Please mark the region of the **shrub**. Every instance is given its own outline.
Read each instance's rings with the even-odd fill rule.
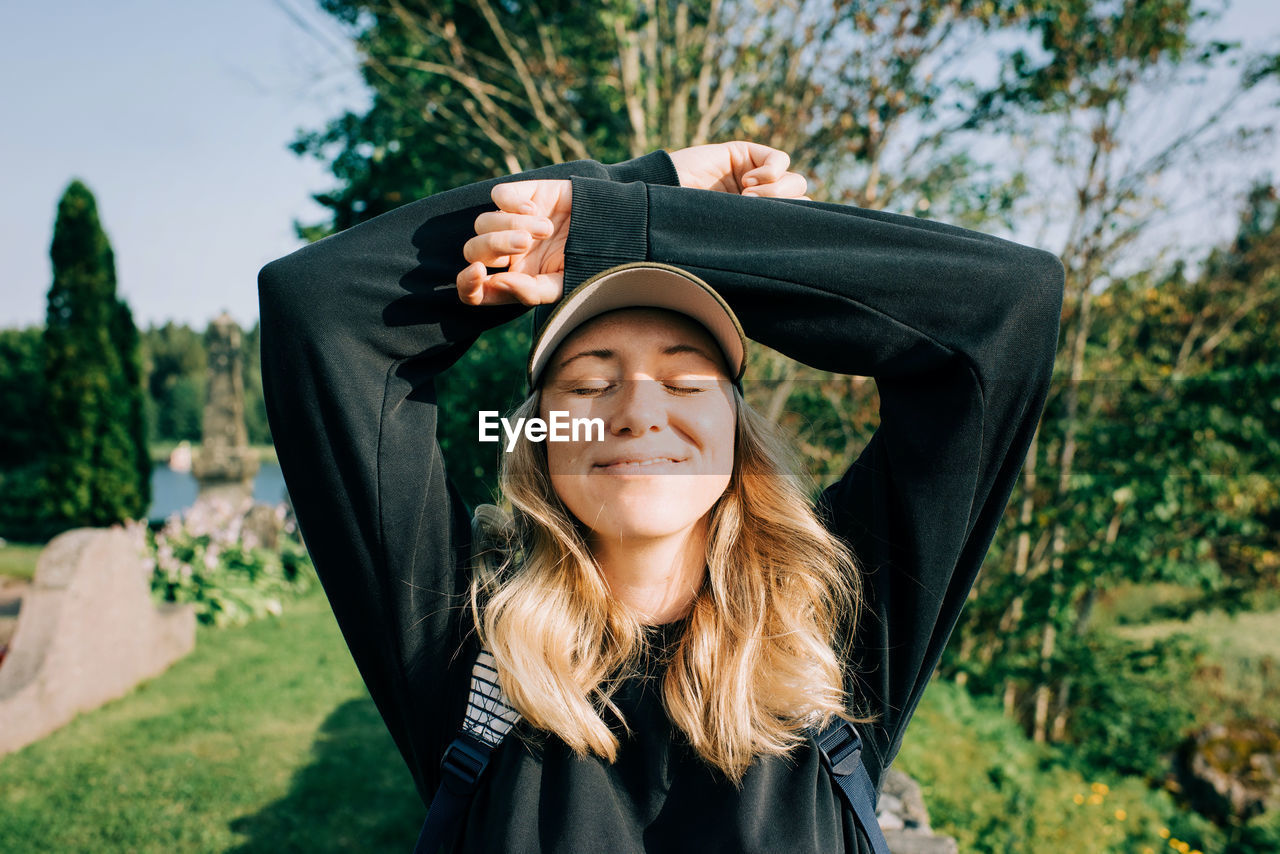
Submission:
[[[991,700],[971,697],[964,689],[944,680],[929,686],[905,739],[897,764],[920,782],[933,828],[958,840],[960,851],[995,854],[1016,851],[1085,851],[1097,854],[1170,851],[1171,821],[1179,811],[1167,793],[1150,790],[1141,779],[1121,779],[1106,773],[1086,774],[1067,765],[1059,749],[1031,743]]]
[[[59,531],[48,517],[43,502],[45,491],[45,466],[43,460],[38,459],[24,465],[0,471],[0,537],[12,540],[31,543],[46,541]]]
[[[1191,636],[1178,634],[1148,642],[1136,642],[1105,633],[1093,633],[1072,644],[1067,653],[1075,684],[1069,729],[1076,756],[1090,767],[1109,770],[1124,775],[1138,775],[1158,784],[1171,770],[1173,757],[1182,739],[1195,724],[1193,681],[1198,660],[1206,651],[1204,644]]]
[[[285,600],[311,589],[316,579],[307,551],[297,535],[296,524],[287,517],[284,503],[275,507],[277,545],[270,549],[261,532],[245,525],[246,514],[253,505],[251,498],[238,506],[224,500],[203,500],[184,513],[171,515],[160,530],[147,532],[153,593],[162,601],[194,604],[199,621],[217,626],[243,623],[263,616],[281,614]]]

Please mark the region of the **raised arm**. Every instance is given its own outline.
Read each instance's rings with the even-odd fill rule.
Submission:
[[[268,263],[259,274],[263,382],[269,422],[298,523],[344,637],[373,698],[425,797],[434,789],[438,758],[462,711],[443,707],[440,696],[462,697],[468,662],[454,666],[442,652],[457,647],[457,611],[448,607],[466,587],[457,570],[469,547],[469,512],[447,477],[436,436],[437,406],[433,381],[484,331],[511,320],[525,310],[522,306],[476,307],[460,303],[454,277],[466,263],[461,252],[478,214],[495,208],[489,196],[493,184],[518,179],[590,176],[599,181],[677,182],[676,171],[665,151],[614,165],[579,160],[473,184],[411,203]]]
[[[880,425],[848,473],[824,491],[819,508],[831,527],[848,541],[866,575],[867,606],[855,640],[854,691],[881,722],[872,729],[868,767],[875,781],[897,753],[901,737],[944,648],[996,530],[1045,403],[1055,354],[1063,289],[1063,267],[1050,253],[946,224],[841,205],[774,199],[754,199],[665,186],[621,185],[584,177],[572,179],[573,210],[565,256],[565,289],[612,264],[644,259],[674,264],[700,276],[726,297],[749,336],[814,368],[875,377],[880,395]]]

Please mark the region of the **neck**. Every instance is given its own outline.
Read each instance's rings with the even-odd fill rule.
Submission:
[[[702,584],[706,569],[705,552],[707,533],[707,521],[705,516],[689,527],[673,534],[657,538],[614,540],[596,538],[591,541],[591,547],[613,595],[637,610],[645,624],[659,624],[675,621],[686,614]]]

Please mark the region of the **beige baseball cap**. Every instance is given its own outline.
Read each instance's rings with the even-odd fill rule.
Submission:
[[[527,371],[529,390],[536,388],[549,361],[558,346],[581,324],[597,316],[616,309],[646,307],[668,309],[687,315],[701,324],[718,343],[727,363],[732,381],[739,386],[745,369],[746,337],[738,320],[725,300],[709,285],[698,277],[678,267],[657,262],[643,261],[623,264],[602,271],[587,279],[556,303],[537,306],[533,309],[534,327]]]

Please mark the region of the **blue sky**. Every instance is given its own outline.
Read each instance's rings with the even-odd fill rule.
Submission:
[[[225,308],[243,325],[257,318],[256,273],[263,264],[301,245],[292,232],[291,220],[317,221],[325,213],[308,196],[332,185],[321,162],[299,158],[285,148],[298,127],[316,128],[346,107],[361,107],[368,99],[355,68],[354,52],[336,36],[332,46],[304,30],[271,0],[226,0],[216,3],[115,0],[108,2],[10,3],[0,33],[0,117],[0,327],[43,322],[51,271],[48,252],[58,199],[72,178],[80,177],[96,195],[100,215],[115,252],[120,292],[128,299],[139,325],[173,319],[202,325]],[[336,32],[307,0],[283,0],[323,31]]]
[[[73,177],[81,178],[95,194],[104,225],[115,251],[120,292],[129,302],[140,326],[172,319],[201,326],[223,309],[245,326],[257,316],[256,273],[263,264],[298,247],[291,220],[317,221],[324,213],[308,196],[332,186],[322,163],[297,157],[285,148],[299,128],[315,129],[345,108],[362,108],[368,98],[355,69],[355,56],[334,25],[307,0],[228,0],[218,3],[118,0],[108,3],[66,0],[60,3],[9,4],[0,33],[0,230],[0,327],[42,323],[51,274],[48,251],[58,198]],[[1221,32],[1254,40],[1280,32],[1280,0],[1237,0]],[[304,29],[285,7],[309,25]]]

